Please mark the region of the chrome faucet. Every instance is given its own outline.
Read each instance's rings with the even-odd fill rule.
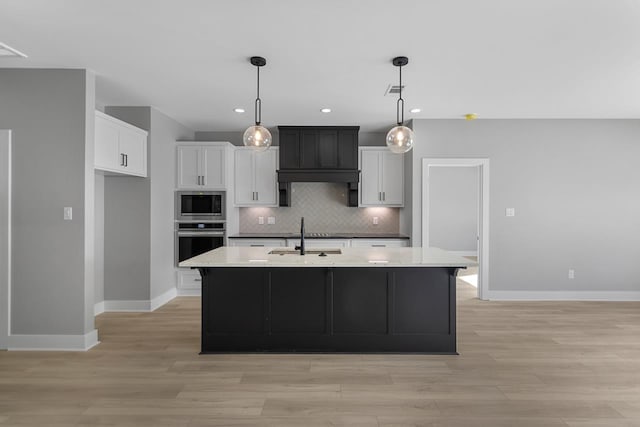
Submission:
[[[304,221],[304,217],[301,217],[301,228],[300,233],[301,235],[300,246],[295,246],[294,249],[296,250],[300,250],[300,255],[305,255],[305,236]]]

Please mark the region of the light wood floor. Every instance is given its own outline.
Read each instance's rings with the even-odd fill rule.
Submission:
[[[85,353],[39,352],[0,352],[0,425],[77,426],[101,425],[136,426],[198,426],[217,425],[240,426],[483,426],[491,427],[560,426],[640,426],[640,303],[560,302],[481,302],[474,298],[475,288],[459,283],[459,356],[397,355],[199,355],[199,298],[178,298],[151,314],[107,313],[96,318],[102,344]]]

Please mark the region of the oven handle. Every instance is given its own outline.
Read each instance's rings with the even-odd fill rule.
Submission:
[[[209,236],[219,236],[223,237],[225,233],[224,231],[212,231],[190,232],[186,232],[178,231],[177,234],[180,237],[188,237]]]

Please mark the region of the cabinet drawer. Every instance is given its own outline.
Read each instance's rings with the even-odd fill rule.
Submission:
[[[286,247],[286,239],[229,239],[229,246],[242,247]]]
[[[409,239],[352,239],[351,244],[352,247],[409,247]]]
[[[189,270],[185,271],[178,271],[178,281],[177,288],[180,290],[201,290],[202,280],[200,274],[197,270]]]

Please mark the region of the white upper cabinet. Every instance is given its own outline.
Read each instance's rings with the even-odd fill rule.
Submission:
[[[95,168],[103,171],[146,177],[147,173],[147,140],[148,132],[96,110],[95,115]]]
[[[359,148],[361,175],[360,186],[360,201],[359,206],[381,206],[402,207],[404,204],[404,156],[390,151],[385,147],[363,147]]]
[[[235,206],[277,206],[277,189],[278,147],[272,147],[262,152],[257,152],[252,149],[242,147],[236,149],[234,155],[234,198]]]
[[[177,146],[177,178],[176,187],[179,189],[226,189],[226,152],[228,143],[223,143],[219,144],[204,145],[186,144]]]

